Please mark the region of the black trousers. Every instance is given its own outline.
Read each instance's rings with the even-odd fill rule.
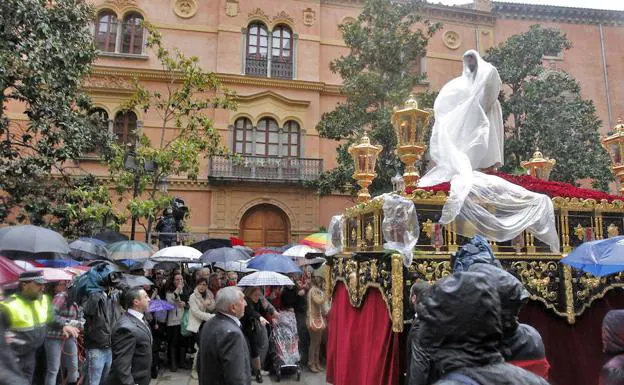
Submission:
[[[167,326],[167,334],[168,352],[168,356],[171,361],[175,360],[177,364],[182,364],[184,361],[185,346],[182,343],[181,329],[180,325],[176,325],[172,326]],[[170,366],[172,363],[170,361]]]

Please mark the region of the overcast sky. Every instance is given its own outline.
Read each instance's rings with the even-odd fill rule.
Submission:
[[[624,10],[624,0],[504,0],[507,2],[551,5],[573,7],[590,8],[601,9],[620,10]],[[471,3],[471,0],[428,0],[428,2],[435,3],[441,3],[446,5],[450,5]]]

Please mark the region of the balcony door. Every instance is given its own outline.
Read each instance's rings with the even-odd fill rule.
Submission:
[[[281,246],[287,244],[289,240],[289,223],[286,215],[282,210],[275,206],[268,204],[262,204],[253,207],[246,212],[241,221],[240,228],[240,237],[248,247],[254,248],[266,246]]]

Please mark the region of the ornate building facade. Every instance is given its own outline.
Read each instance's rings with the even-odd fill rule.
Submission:
[[[131,79],[136,76],[151,89],[162,88],[165,80],[156,58],[145,47],[146,32],[142,30],[140,20],[147,20],[159,28],[168,47],[176,47],[189,56],[197,56],[203,68],[217,73],[224,85],[236,91],[240,97],[237,111],[214,111],[213,118],[229,148],[243,157],[240,165],[219,156],[206,161],[198,181],[169,179],[169,194],[181,196],[191,208],[190,231],[215,237],[240,236],[250,246],[282,244],[292,242],[327,225],[331,216],[354,203],[350,196],[337,195],[320,197],[303,183],[317,178],[320,173],[335,166],[335,142],[320,138],[314,128],[324,112],[330,111],[344,98],[340,93],[341,79],[330,71],[329,62],[347,51],[337,26],[357,17],[362,4],[357,0],[159,0],[94,0],[97,11],[93,37],[100,52],[92,77],[84,84],[120,142],[131,141],[131,132],[138,128],[150,135],[159,133],[157,116],[140,111],[122,112],[120,106],[131,93]],[[444,28],[431,39],[426,57],[421,60],[421,71],[426,72],[428,81],[418,87],[436,89],[461,72],[461,56],[465,50],[474,48],[482,52],[534,24],[557,28],[568,35],[575,47],[559,56],[546,58],[547,65],[568,71],[581,82],[584,96],[593,99],[606,132],[614,125],[618,113],[624,113],[624,63],[621,58],[624,47],[624,12],[528,5],[475,0],[473,4],[457,7],[428,4],[424,11],[430,19],[443,22]],[[81,165],[105,174],[96,161],[84,159]]]

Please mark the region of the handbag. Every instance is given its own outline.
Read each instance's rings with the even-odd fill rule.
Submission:
[[[192,334],[187,330],[189,321],[189,310],[185,308],[184,313],[181,322],[180,327],[181,335],[185,337],[186,337]]]

